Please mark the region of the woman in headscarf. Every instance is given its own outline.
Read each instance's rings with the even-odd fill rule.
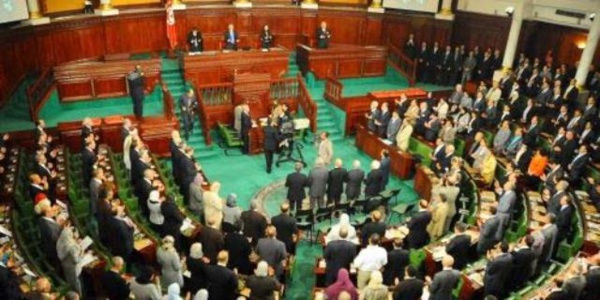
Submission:
[[[165,300],[183,300],[183,299],[180,295],[180,287],[177,283],[173,283],[169,285],[167,291],[169,292],[162,298]]]
[[[368,285],[361,291],[359,299],[362,300],[388,300],[388,287],[383,284],[383,278],[382,273],[378,271],[375,271],[371,273]]]
[[[204,218],[204,211],[203,196],[204,190],[203,192],[202,186],[204,179],[201,173],[198,173],[189,187],[189,211],[200,218],[200,219]]]
[[[200,289],[195,295],[193,299],[194,300],[206,300],[210,299],[208,297],[209,295],[207,290],[205,289]]]
[[[62,230],[57,241],[56,250],[67,282],[77,293],[81,294],[81,284],[79,278],[83,267],[79,263],[83,258],[83,251],[75,239],[72,230],[70,226],[65,226]]]
[[[155,277],[151,268],[147,266],[142,266],[138,276],[134,278],[130,281],[130,290],[133,295],[135,299],[146,300],[161,300],[161,295],[160,288],[152,281]]]
[[[342,268],[338,271],[337,280],[333,284],[326,288],[325,293],[327,299],[338,299],[339,294],[344,291],[351,295],[351,300],[357,300],[358,296],[356,288],[350,279],[348,270]]]
[[[211,184],[210,191],[205,191],[203,195],[204,209],[204,215],[205,221],[209,216],[215,220],[214,227],[219,230],[221,227],[223,216],[223,202],[219,195],[219,192],[221,185],[220,183],[215,181]]]
[[[274,295],[273,297],[274,292],[280,290],[281,286],[278,281],[274,278],[269,276],[268,271],[269,267],[267,261],[260,261],[256,267],[255,274],[247,278],[246,282],[246,286],[251,290],[250,295],[250,299],[263,300],[274,300]]]
[[[358,239],[355,228],[350,224],[350,219],[348,215],[344,213],[340,217],[339,223],[333,226],[329,232],[326,237],[326,243],[337,240],[340,240],[341,238],[339,234],[340,229],[343,227],[347,228],[348,235],[345,239],[358,245]]]
[[[184,278],[186,290],[192,293],[192,294],[196,294],[200,289],[207,289],[206,263],[204,257],[203,249],[201,243],[195,243],[191,245],[189,257],[186,261],[187,270],[191,273],[189,278]]]
[[[226,202],[226,206],[223,207],[223,231],[227,233],[233,231],[233,224],[236,224],[236,222],[241,221],[241,216],[242,210],[237,204],[237,195],[232,193],[228,195]]]
[[[156,256],[157,256],[157,262],[161,265],[162,283],[163,288],[170,287],[173,283],[183,287],[183,282],[182,265],[178,254],[174,246],[174,238],[171,236],[167,236],[163,238],[161,247],[158,248]]]
[[[130,176],[131,166],[131,160],[130,153],[133,142],[133,140],[137,138],[137,129],[135,129],[124,139],[123,152],[123,158],[124,164],[127,170],[127,175]]]
[[[161,200],[159,191],[155,190],[150,192],[147,202],[149,213],[150,228],[154,231],[160,236],[162,237],[164,232],[164,227],[163,229],[164,221],[164,216],[161,209],[162,200]]]

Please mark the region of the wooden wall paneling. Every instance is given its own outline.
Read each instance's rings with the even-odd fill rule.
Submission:
[[[13,92],[25,74],[34,70],[39,67],[39,62],[37,54],[38,52],[35,39],[30,28],[28,29],[22,29],[7,33],[6,35],[0,35],[0,108],[6,99],[8,101],[8,95]]]
[[[44,33],[44,46],[48,43],[52,43],[53,57],[52,61],[54,65],[86,58],[100,57],[104,55],[105,51],[104,36],[104,30],[102,24],[99,19],[93,19],[83,23],[71,23],[61,24],[51,31]]]
[[[252,31],[252,11],[249,9],[242,9],[236,11],[236,15],[235,26],[238,33],[248,33]]]
[[[177,29],[182,36],[180,39],[181,43],[186,41],[184,37],[195,25],[203,35],[204,45],[204,50],[219,50],[221,41],[223,40],[223,35],[227,29],[228,24],[236,24],[236,15],[234,9],[212,9],[210,10],[201,9],[197,10],[186,10],[185,15],[185,19],[186,21],[184,29]],[[184,40],[181,42],[182,37]],[[240,34],[239,29],[237,29]]]
[[[316,29],[320,24],[323,21],[327,22],[328,29],[331,31],[331,43],[344,44],[361,44],[362,38],[361,38],[364,34],[366,22],[366,14],[364,11],[356,12],[325,10],[321,9],[318,13],[316,23],[312,30],[313,36]]]
[[[384,45],[382,38],[383,21],[383,17],[381,15],[373,14],[369,14],[366,23],[366,29],[364,30],[365,34],[362,45]]]
[[[156,51],[166,49],[168,44],[166,34],[165,11],[159,11],[150,13],[130,15],[121,15],[113,17],[106,17],[105,26],[106,50],[108,54],[127,52],[136,53],[150,51]]]
[[[407,39],[412,30],[410,23],[406,18],[400,18],[394,15],[389,15],[385,14],[382,27],[382,41],[384,45],[390,44],[401,48],[404,43]],[[422,37],[418,37],[415,31],[415,38],[418,43],[424,41]]]
[[[471,13],[461,12],[457,12],[455,16],[454,27],[452,33],[452,41],[454,45],[464,45],[469,49],[479,45],[484,51],[487,47],[494,49],[499,48],[503,53],[505,48],[511,21],[508,17],[493,16]]]
[[[274,45],[280,45],[290,50],[293,50],[299,41],[298,37],[301,33],[301,9],[284,9],[286,10],[267,8],[262,8],[258,9],[254,9],[252,17],[252,31],[260,34],[265,24],[269,26],[274,38]]]
[[[317,17],[317,12],[312,10],[303,10],[302,13],[302,22],[301,20],[302,27],[301,34],[306,36],[310,39],[314,39],[315,32],[319,24]]]

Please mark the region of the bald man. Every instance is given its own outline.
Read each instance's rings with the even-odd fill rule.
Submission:
[[[271,219],[271,223],[276,229],[277,235],[277,239],[281,241],[286,245],[286,249],[288,253],[293,254],[295,253],[295,237],[297,230],[297,222],[295,218],[290,215],[290,203],[287,201],[281,204],[280,209],[281,213]]]
[[[232,300],[236,299],[236,293],[238,289],[238,283],[237,278],[234,272],[226,267],[229,259],[229,255],[227,251],[220,251],[217,257],[217,264],[208,266],[206,271],[208,282],[210,299]]]
[[[266,233],[266,237],[259,239],[256,249],[257,254],[260,256],[261,260],[268,262],[270,267],[271,267],[275,270],[275,274],[277,278],[282,279],[283,274],[284,270],[285,259],[287,258],[287,254],[286,247],[284,243],[276,239],[277,231],[275,226],[269,225],[265,231]]]
[[[323,21],[324,22],[321,22],[320,26],[316,31],[315,36],[317,40],[317,48],[320,49],[327,49],[328,47],[329,41],[331,37],[331,33],[327,27],[327,23]]]
[[[119,256],[115,256],[113,259],[113,263],[112,267],[108,270],[106,270],[102,276],[102,284],[105,292],[108,299],[128,299],[130,291],[128,284],[121,274],[123,267],[124,263],[123,259]]]
[[[451,255],[445,255],[442,260],[443,270],[434,275],[433,281],[430,277],[426,277],[426,279],[429,283],[430,297],[431,300],[449,300],[453,299],[452,292],[458,283],[460,278],[460,271],[453,269],[454,259]]]
[[[346,178],[348,173],[346,169],[342,165],[342,160],[338,158],[335,161],[333,169],[329,171],[328,182],[327,198],[328,205],[332,204],[333,201],[336,205],[341,201],[341,196],[344,190],[344,182]]]

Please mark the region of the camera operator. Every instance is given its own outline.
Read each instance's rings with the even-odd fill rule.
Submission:
[[[269,175],[271,173],[274,153],[278,151],[280,140],[280,135],[277,129],[275,128],[277,125],[276,121],[269,120],[267,124],[263,129],[264,133],[264,142],[263,147],[265,155],[266,163],[266,170]]]

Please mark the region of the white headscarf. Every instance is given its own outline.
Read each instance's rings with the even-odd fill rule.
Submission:
[[[355,228],[350,224],[350,219],[349,215],[344,213],[340,217],[339,223],[333,226],[332,227],[327,236],[326,239],[327,242],[338,240],[342,239],[339,234],[340,229],[344,227],[347,229],[348,234],[346,240],[357,243],[358,241],[356,234]]]

